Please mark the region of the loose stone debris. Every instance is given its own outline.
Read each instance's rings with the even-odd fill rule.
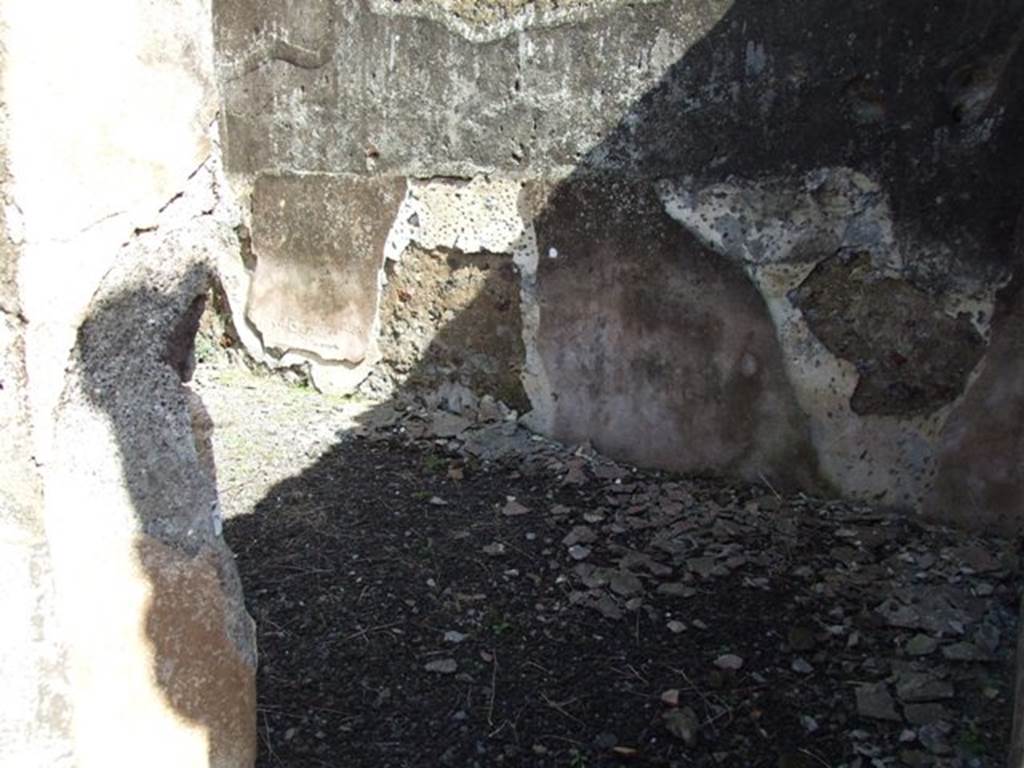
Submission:
[[[925,526],[898,509],[775,493],[772,488],[642,471],[617,464],[587,446],[564,446],[530,435],[508,414],[495,421],[464,412],[456,418],[412,401],[379,406],[325,400],[272,379],[254,379],[245,404],[223,372],[201,369],[198,379],[214,421],[226,537],[236,554],[251,612],[260,631],[260,766],[636,766],[933,766],[944,768],[1002,765],[1009,736],[1019,562],[1013,544]]]

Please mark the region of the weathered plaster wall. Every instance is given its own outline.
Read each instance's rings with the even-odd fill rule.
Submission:
[[[936,458],[957,420],[981,425],[969,400],[997,348],[991,325],[1017,268],[1011,254],[1013,223],[1024,197],[1024,3],[1014,0],[943,6],[915,1],[897,8],[872,0],[841,7],[819,0],[803,0],[782,14],[754,0],[571,3],[321,0],[284,6],[258,0],[218,0],[214,10],[229,177],[248,206],[252,231],[261,228],[260,189],[289,177],[299,186],[362,177],[384,184],[407,182],[405,201],[358,211],[346,201],[343,228],[388,233],[383,253],[335,244],[327,260],[377,270],[380,292],[321,310],[324,316],[358,310],[359,320],[335,325],[335,339],[356,331],[361,355],[306,355],[302,341],[272,351],[260,342],[260,305],[248,287],[260,270],[261,248],[221,265],[236,317],[249,318],[242,337],[255,355],[272,364],[308,363],[319,386],[375,388],[405,349],[384,341],[413,326],[439,340],[467,309],[461,295],[447,320],[424,322],[390,309],[396,295],[426,294],[443,306],[444,289],[420,283],[423,258],[510,257],[518,271],[523,351],[507,363],[520,374],[534,428],[568,440],[587,440],[615,456],[674,469],[724,472],[906,504],[971,526],[1018,530],[1023,512],[1006,507],[1004,493],[952,513],[929,489],[990,482]],[[293,270],[275,291],[294,302],[333,273],[314,264],[302,270],[309,251],[295,237],[267,253]],[[471,378],[458,364],[442,372],[432,363],[397,377]],[[1015,457],[995,458],[1005,478],[1019,475]]]
[[[5,460],[0,467],[0,584],[0,615],[4,615],[4,637],[0,649],[0,677],[4,682],[4,695],[0,697],[0,761],[12,765],[64,767],[73,765],[64,640],[56,622],[51,558],[42,518],[42,484],[39,469],[32,460],[32,435],[25,353],[26,322],[17,288],[19,251],[14,245],[7,214],[11,207],[6,142],[0,139],[0,174],[5,192],[0,219],[0,423],[0,439],[5,448]],[[0,134],[6,138],[8,122],[6,100],[0,96]],[[6,57],[0,47],[0,68],[6,67]]]
[[[186,388],[191,338],[216,252],[239,253],[237,210],[220,193],[210,5],[202,0],[164,0],[143,4],[119,0],[105,4],[102,15],[86,5],[16,0],[1,5],[3,229],[0,233],[0,425],[6,457],[0,475],[0,539],[5,620],[0,663],[5,688],[0,715],[0,764],[16,766],[248,766],[255,756],[254,641],[230,554],[220,538],[214,481],[195,436]]]

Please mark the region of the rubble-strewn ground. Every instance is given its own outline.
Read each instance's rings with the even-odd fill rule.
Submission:
[[[1016,637],[1017,553],[1010,543],[924,527],[898,511],[774,493],[771,488],[644,472],[532,437],[503,418],[501,407],[453,388],[430,404],[461,412],[348,403],[233,368],[201,366],[195,383],[216,422],[215,447],[226,516],[225,536],[237,555],[250,611],[259,625],[260,766],[695,766],[1001,766],[1010,735],[1012,653]]]

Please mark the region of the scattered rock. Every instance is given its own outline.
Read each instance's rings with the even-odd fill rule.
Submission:
[[[942,647],[942,655],[947,659],[951,661],[964,662],[986,661],[990,659],[990,655],[982,650],[972,643],[964,642],[960,642]]]
[[[529,509],[520,503],[513,497],[508,497],[505,505],[502,510],[502,514],[507,517],[513,517],[525,515],[529,513]]]
[[[734,654],[724,654],[715,659],[714,664],[720,669],[732,671],[737,671],[742,668],[744,661],[741,657]]]
[[[901,677],[897,685],[897,696],[903,703],[915,703],[941,700],[953,698],[954,693],[953,684],[938,679],[927,673],[907,673]]]
[[[938,642],[936,639],[924,634],[917,634],[908,641],[904,647],[907,654],[911,656],[923,656],[928,655],[934,652],[938,646]]]
[[[594,542],[597,538],[596,532],[588,526],[582,525],[578,525],[573,527],[567,535],[563,538],[562,543],[566,546],[572,546],[576,544],[588,544]]]
[[[689,706],[670,710],[662,715],[664,721],[669,732],[684,742],[687,746],[692,747],[697,743],[699,727],[699,721],[694,711]]]
[[[469,420],[461,416],[445,411],[438,411],[433,414],[428,425],[430,432],[438,437],[446,438],[459,436],[465,432],[473,424]]]
[[[682,583],[674,582],[661,583],[657,588],[657,593],[675,597],[689,598],[697,594],[697,590],[691,586]]]
[[[592,550],[588,547],[579,544],[569,547],[568,552],[569,556],[574,560],[581,561],[590,556]]]
[[[811,664],[801,657],[797,657],[791,664],[791,669],[796,672],[802,674],[809,674],[815,670]]]
[[[669,631],[675,634],[679,634],[686,631],[687,627],[685,623],[677,620],[670,620],[666,625]]]
[[[858,714],[867,718],[900,722],[902,719],[895,709],[895,703],[884,682],[875,684],[863,685],[856,688],[856,702]]]
[[[627,571],[613,571],[610,576],[609,581],[609,585],[613,592],[622,596],[630,596],[638,593],[643,592],[643,585],[639,578],[635,575]]]
[[[454,659],[448,658],[443,659],[438,659],[427,663],[424,668],[428,672],[440,674],[454,674],[458,668],[457,663]]]

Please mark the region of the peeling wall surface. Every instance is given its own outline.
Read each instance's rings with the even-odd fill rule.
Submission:
[[[784,13],[753,0],[574,1],[312,0],[284,5],[266,0],[216,0],[213,11],[227,174],[241,201],[252,250],[218,264],[240,336],[252,355],[272,365],[306,365],[321,389],[391,394],[398,387],[456,382],[506,398],[536,430],[648,466],[723,474],[880,500],[972,527],[1018,532],[1024,513],[1014,494],[991,488],[1020,488],[1022,419],[1016,418],[1019,350],[995,331],[994,317],[1013,317],[1007,286],[1022,278],[1012,232],[1024,195],[1024,3],[1014,0],[946,4],[860,2],[840,7],[820,0],[791,3]],[[964,468],[954,460],[961,444],[980,445],[984,410],[1006,414],[1001,449]],[[514,327],[522,345],[495,342]]]

